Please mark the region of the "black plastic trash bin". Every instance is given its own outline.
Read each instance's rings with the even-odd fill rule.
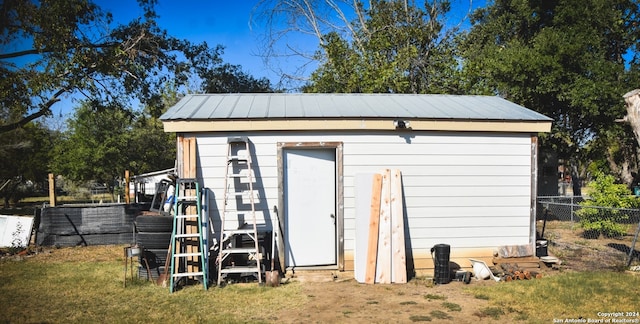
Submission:
[[[431,250],[432,257],[434,262],[434,280],[435,284],[448,284],[451,280],[451,273],[449,264],[450,256],[450,245],[444,244],[436,244]]]

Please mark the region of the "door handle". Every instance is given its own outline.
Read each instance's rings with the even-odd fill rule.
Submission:
[[[334,214],[330,214],[331,219],[332,218],[334,226],[336,224],[335,215]]]

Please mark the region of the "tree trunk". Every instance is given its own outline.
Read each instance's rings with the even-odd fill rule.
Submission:
[[[627,114],[622,121],[629,123],[634,133],[637,142],[640,147],[640,89],[635,89],[623,95],[626,105]],[[630,174],[629,177],[634,178]],[[633,182],[633,179],[630,180]]]
[[[626,93],[623,97],[626,104],[627,115],[622,119],[631,125],[636,138],[640,146],[640,89],[636,89]]]

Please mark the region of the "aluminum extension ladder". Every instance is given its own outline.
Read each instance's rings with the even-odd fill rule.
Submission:
[[[247,137],[228,137],[227,161],[225,173],[224,189],[225,187],[223,209],[221,214],[220,249],[216,262],[218,267],[218,287],[222,284],[224,279],[230,274],[249,275],[255,275],[260,285],[262,281],[262,269],[261,264],[262,254],[260,250],[256,219],[255,200],[253,186],[253,171],[251,165],[251,158],[250,143]],[[245,215],[249,219],[244,219]]]
[[[199,279],[206,291],[207,288],[206,255],[202,232],[202,193],[199,184],[196,179],[181,178],[176,180],[175,197],[173,209],[174,213],[173,228],[171,242],[171,259],[170,292],[175,290],[179,281],[191,278]]]

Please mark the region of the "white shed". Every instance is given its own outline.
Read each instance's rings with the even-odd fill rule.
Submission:
[[[196,177],[209,191],[209,218],[218,229],[223,200],[227,139],[234,136],[249,137],[258,203],[258,222],[270,228],[274,217],[273,206],[278,207],[283,229],[286,268],[329,268],[348,271],[354,270],[355,255],[367,252],[358,249],[358,215],[369,215],[369,211],[357,206],[358,197],[370,195],[370,187],[361,188],[358,179],[386,169],[399,169],[402,175],[407,262],[418,272],[434,268],[430,251],[435,244],[451,245],[451,260],[464,267],[470,266],[468,258],[490,259],[497,248],[504,245],[535,245],[535,213],[538,133],[550,131],[552,119],[498,97],[486,96],[371,94],[203,94],[187,95],[161,117],[166,131],[178,134],[178,177]],[[193,143],[189,150],[186,143]]]

